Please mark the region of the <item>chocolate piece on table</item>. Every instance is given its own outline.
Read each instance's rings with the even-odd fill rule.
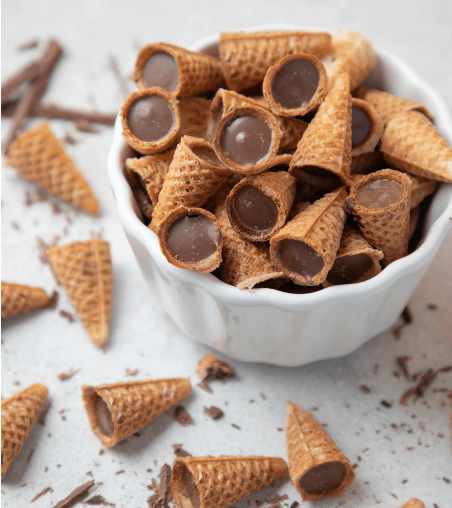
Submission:
[[[53,508],[70,508],[72,507],[87,497],[91,488],[95,485],[95,480],[91,480],[79,486],[75,489],[64,499],[56,504]]]
[[[354,98],[352,100],[352,157],[365,153],[374,151],[382,135],[384,126],[382,119],[371,105],[365,101]]]

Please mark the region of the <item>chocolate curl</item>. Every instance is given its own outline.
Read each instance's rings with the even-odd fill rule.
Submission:
[[[179,79],[177,88],[172,92],[174,96],[179,98],[190,97],[211,90],[215,90],[224,84],[223,72],[221,64],[218,59],[212,57],[205,54],[191,51],[175,45],[160,42],[145,45],[140,50],[137,56],[135,67],[133,73],[133,78],[139,89],[144,89],[148,88],[143,79],[143,67],[151,55],[159,52],[163,52],[172,55],[177,65],[179,73]]]
[[[229,89],[238,91],[250,88],[262,82],[269,67],[275,64],[287,55],[297,53],[307,53],[321,57],[327,54],[331,48],[331,35],[323,32],[316,32],[288,31],[286,32],[239,32],[221,33],[219,45],[220,57],[225,78]]]
[[[352,101],[352,108],[357,107],[361,109],[366,113],[372,124],[370,132],[366,139],[363,142],[356,146],[352,146],[352,158],[365,153],[373,152],[375,149],[382,135],[384,127],[383,121],[373,106],[364,100],[353,98]]]
[[[427,197],[435,192],[438,186],[438,182],[436,181],[414,176],[407,174],[411,181],[410,207],[411,209],[415,208]]]
[[[452,148],[425,115],[416,111],[407,111],[396,116],[388,123],[381,139],[381,150],[386,161],[398,169],[416,176],[444,182],[452,182]]]
[[[368,242],[377,249],[383,251],[384,255],[383,264],[387,265],[407,254],[409,226],[411,181],[408,176],[398,171],[385,169],[358,178],[352,184],[347,204],[348,211],[354,215],[361,231]],[[396,181],[402,186],[403,194],[395,203],[379,209],[371,209],[361,206],[357,200],[356,195],[359,189],[368,182],[381,179],[388,179]]]
[[[123,135],[126,142],[133,148],[141,154],[148,155],[162,152],[166,150],[174,144],[180,127],[180,115],[178,106],[178,102],[173,95],[159,87],[155,87],[146,89],[134,91],[127,99],[120,110],[120,115],[122,119]],[[156,95],[166,100],[172,108],[174,121],[172,129],[162,138],[156,141],[143,141],[134,135],[128,123],[128,114],[130,108],[138,99]]]
[[[51,300],[43,289],[37,287],[33,287],[22,285],[3,282],[1,284],[1,318],[2,320],[21,315],[35,309],[46,307],[50,304]]]

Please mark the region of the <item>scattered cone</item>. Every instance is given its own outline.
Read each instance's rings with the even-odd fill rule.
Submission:
[[[31,310],[45,307],[50,304],[51,300],[47,295],[43,289],[36,287],[31,287],[23,285],[1,282],[1,319],[6,319],[23,314]]]

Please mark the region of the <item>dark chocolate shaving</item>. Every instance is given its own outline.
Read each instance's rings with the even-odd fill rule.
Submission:
[[[60,309],[59,314],[66,319],[69,323],[73,323],[75,321],[75,317],[70,313],[66,311]]]
[[[81,370],[79,369],[74,371],[72,368],[66,373],[62,373],[57,376],[60,381],[64,381],[67,380],[71,378]]]
[[[182,444],[174,444],[172,445],[174,452],[174,454],[178,457],[183,457],[192,456],[191,454],[186,451],[182,448]]]
[[[56,504],[53,508],[70,508],[76,504],[84,499],[88,494],[90,490],[95,484],[94,480],[91,480],[78,487],[72,492],[64,499]]]
[[[402,356],[397,358],[396,362],[402,371],[406,379],[411,381],[412,377],[408,367],[408,363],[412,358],[412,356]]]
[[[387,408],[392,408],[392,403],[385,400],[382,400],[381,403],[381,405]]]
[[[405,324],[411,324],[413,321],[413,316],[411,311],[408,305],[407,305],[402,312],[401,316]]]
[[[2,106],[7,102],[10,96],[18,92],[19,88],[23,83],[35,80],[38,76],[40,67],[38,61],[32,61],[26,65],[18,71],[1,85],[1,102]]]
[[[98,506],[104,506],[115,507],[115,504],[107,502],[104,497],[100,495],[96,495],[85,501],[84,502],[85,505]]]
[[[25,50],[32,49],[38,46],[39,44],[39,39],[37,38],[33,38],[24,42],[17,46],[17,50],[21,50],[19,51]]]
[[[51,406],[51,404],[49,400],[46,400],[46,401],[43,406],[43,408],[38,418],[38,423],[42,425],[44,425],[47,414]]]
[[[171,468],[168,464],[164,464],[162,467],[158,477],[160,484],[154,478],[152,481],[152,489],[154,490],[154,494],[147,500],[150,508],[169,508],[167,503],[170,503],[172,499],[172,494],[170,485],[171,475]]]
[[[175,420],[183,426],[188,426],[194,423],[192,418],[183,406],[177,406],[174,412],[174,416]]]
[[[197,371],[202,380],[199,385],[207,391],[211,393],[211,389],[207,382],[216,379],[220,380],[224,383],[224,380],[235,376],[235,372],[227,363],[220,360],[213,354],[209,354],[199,362]]]
[[[30,503],[33,503],[38,499],[44,495],[49,492],[53,492],[52,488],[50,487],[51,486],[47,487],[41,491],[32,499],[31,499]]]
[[[213,406],[209,407],[211,408],[204,407],[204,413],[214,420],[220,419],[224,414],[222,410],[217,407]]]

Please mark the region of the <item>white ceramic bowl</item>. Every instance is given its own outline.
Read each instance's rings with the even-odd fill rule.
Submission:
[[[138,209],[122,170],[126,147],[122,137],[121,121],[118,116],[115,127],[113,143],[109,152],[108,165],[109,178],[124,229],[152,295],[185,335],[238,360],[269,363],[286,366],[297,366],[320,360],[349,354],[373,337],[392,326],[408,302],[414,290],[431,263],[448,232],[452,229],[452,185],[443,184],[434,197],[426,217],[423,242],[415,252],[393,263],[373,279],[358,284],[330,287],[314,293],[297,295],[267,289],[241,290],[223,283],[213,276],[177,268],[167,262],[160,250],[156,235],[140,221]],[[388,52],[378,51],[378,64],[368,81],[370,85],[414,100],[427,106],[434,116],[436,127],[452,145],[452,119],[450,110],[440,95],[401,60]],[[219,33],[191,45],[191,50],[206,51],[218,41]],[[282,30],[307,28],[287,25],[264,25],[250,30]]]

